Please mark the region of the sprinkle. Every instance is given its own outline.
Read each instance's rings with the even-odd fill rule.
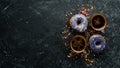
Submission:
[[[93,10],[94,8],[92,5],[90,9]]]
[[[62,34],[68,33],[67,32],[67,31],[63,31]]]
[[[84,55],[84,58],[87,59],[88,57],[88,55]]]
[[[66,46],[67,44],[65,41],[64,45]]]
[[[71,56],[69,55],[66,56],[69,58],[71,58]]]
[[[66,35],[65,39],[69,39],[67,38],[70,36]]]
[[[92,63],[89,64],[92,65]]]
[[[69,13],[72,15],[72,12]]]
[[[69,55],[66,56],[69,58],[73,57],[72,56],[69,52]]]
[[[89,60],[88,58],[88,62],[93,63],[95,61],[93,60]]]

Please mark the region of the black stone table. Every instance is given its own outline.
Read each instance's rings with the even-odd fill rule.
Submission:
[[[105,31],[106,36],[108,40],[107,39],[107,44],[104,52],[102,56],[100,56],[99,60],[93,63],[94,64],[88,67],[83,61],[82,63],[81,58],[77,60],[73,58],[71,59],[67,58],[66,54],[67,56],[66,50],[63,43],[61,32],[63,31],[65,16],[66,12],[74,10],[78,9],[77,8],[77,4],[83,4],[90,5],[90,0],[0,0],[0,68],[88,68],[120,68],[120,18],[120,0],[93,0],[98,10],[96,10],[92,13],[97,12],[103,13],[106,17],[108,21],[108,27]]]

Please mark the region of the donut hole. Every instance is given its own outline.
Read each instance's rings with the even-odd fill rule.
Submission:
[[[82,22],[81,18],[78,18],[77,23],[77,25],[80,25]]]
[[[102,43],[98,41],[99,42],[94,43],[98,46]]]

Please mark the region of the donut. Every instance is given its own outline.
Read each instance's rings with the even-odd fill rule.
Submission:
[[[105,48],[106,42],[105,38],[101,35],[97,34],[93,35],[92,35],[89,40],[89,44],[91,49],[95,52],[100,52],[101,51]]]
[[[82,14],[75,14],[75,15],[71,17],[70,22],[70,26],[71,24],[72,29],[74,29],[80,32],[84,32],[87,28],[88,22],[87,18]]]

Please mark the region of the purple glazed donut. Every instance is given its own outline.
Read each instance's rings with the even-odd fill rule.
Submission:
[[[87,28],[88,22],[87,18],[82,14],[77,14],[73,16],[72,17],[70,20],[70,24],[72,28],[73,29],[74,29],[80,32],[84,32]]]
[[[106,43],[106,41],[103,36],[102,36],[98,34],[94,34],[96,35],[92,35],[89,40],[90,47],[94,52],[98,52],[102,51],[105,47]]]

